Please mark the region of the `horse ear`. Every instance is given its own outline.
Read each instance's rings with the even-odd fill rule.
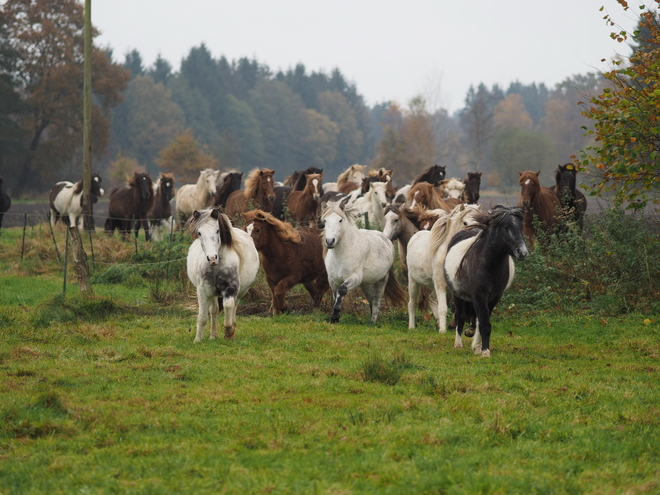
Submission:
[[[202,214],[198,211],[196,209],[193,213],[193,215],[194,219],[198,219],[201,215]]]
[[[539,174],[542,172],[539,171],[535,173],[537,177],[541,175]]]
[[[482,172],[478,172],[474,174],[477,175],[479,177],[483,176],[482,175]]]
[[[519,171],[519,175],[522,176],[523,174],[523,172],[521,171]]]
[[[212,218],[217,220],[219,215],[219,213],[218,209],[213,209],[211,213],[211,216]]]

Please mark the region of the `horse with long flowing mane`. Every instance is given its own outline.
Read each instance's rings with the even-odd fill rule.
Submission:
[[[187,275],[196,288],[199,307],[195,342],[201,342],[204,332],[204,328],[210,316],[211,322],[210,339],[217,338],[217,318],[220,302],[224,311],[224,338],[233,338],[235,334],[237,305],[238,301],[255,282],[259,268],[259,256],[251,236],[240,229],[232,227],[231,222],[227,216],[221,213],[219,209],[214,208],[200,211],[195,210],[188,225],[188,231],[194,238],[187,255]]]
[[[330,182],[323,184],[324,191],[337,191],[345,194],[361,186],[362,179],[365,177],[365,173],[366,165],[354,164],[349,167],[339,175],[335,183]]]
[[[540,227],[543,231],[549,233],[554,232],[559,225],[558,213],[561,209],[561,204],[557,196],[553,191],[546,187],[541,187],[539,179],[540,172],[526,171],[520,173],[519,184],[521,187],[521,194],[518,206],[524,209],[523,231],[525,236],[528,237],[531,247],[535,245],[537,235],[535,221],[536,219]]]
[[[555,171],[555,184],[549,188],[557,195],[562,207],[564,217],[568,220],[576,223],[581,230],[583,226],[584,218],[587,207],[587,200],[583,193],[576,187],[577,177],[577,170],[574,164],[568,163],[563,165],[559,165]]]
[[[518,207],[497,206],[488,212],[475,215],[476,226],[458,233],[451,239],[444,261],[444,273],[447,283],[453,293],[456,318],[455,348],[462,348],[462,329],[467,318],[476,315],[477,319],[477,326],[472,343],[472,350],[483,357],[490,357],[490,340],[491,330],[490,315],[506,290],[511,286],[515,273],[513,258],[520,260],[526,257],[528,252],[522,232],[523,210]]]
[[[69,227],[77,226],[81,227],[83,208],[83,179],[74,184],[68,181],[62,181],[55,184],[52,188],[49,195],[50,209],[50,223],[53,228],[57,221],[68,217]],[[104,191],[101,185],[102,179],[98,173],[92,174],[91,191],[91,198],[93,203],[97,202],[99,197],[104,195]]]
[[[394,252],[394,245],[382,232],[371,230],[360,229],[356,226],[353,208],[340,202],[324,204],[321,216],[324,227],[323,239],[325,248],[324,259],[334,303],[330,321],[335,324],[339,321],[343,299],[349,291],[359,286],[369,302],[371,310],[371,323],[375,322],[379,314],[383,297],[387,298],[393,305],[401,306],[405,305],[405,292],[397,281],[393,270]]]
[[[417,204],[421,205],[430,210],[440,209],[450,213],[456,205],[460,204],[460,200],[453,198],[443,198],[442,195],[438,189],[430,183],[426,182],[420,182],[414,185],[413,185],[408,194],[409,203],[411,207],[415,207]]]
[[[256,247],[260,254],[261,262],[272,297],[272,306],[273,316],[288,310],[284,296],[297,284],[302,284],[309,293],[316,308],[320,305],[323,296],[329,288],[328,278],[323,259],[323,252],[320,229],[304,227],[295,229],[291,224],[279,220],[269,213],[254,209],[245,214],[246,231],[251,235]]]
[[[274,184],[273,178],[275,171],[270,169],[257,169],[251,171],[245,181],[245,189],[241,190],[235,191],[228,197],[225,211],[228,216],[235,220],[239,219],[242,220],[242,215],[249,210],[257,208],[267,212],[271,212],[273,208],[273,203],[275,199]]]
[[[144,229],[147,242],[151,238],[149,227],[148,214],[154,202],[153,183],[150,174],[143,172],[135,172],[126,184],[115,188],[111,191],[108,209],[108,217],[105,222],[104,229],[107,234],[112,235],[115,229],[119,230],[125,240],[133,227],[137,238],[140,226]]]
[[[461,198],[463,194],[465,189],[465,185],[463,181],[455,178],[447,179],[442,181],[439,187],[440,191],[444,196],[446,198],[450,198],[458,200],[462,202]]]
[[[322,173],[305,173],[299,182],[304,178],[304,187],[302,190],[294,188],[288,195],[287,200],[288,209],[297,225],[301,225],[306,221],[309,227],[317,227],[317,213],[319,209],[321,194],[322,196]]]
[[[473,217],[481,210],[481,205],[466,205],[460,204],[449,214],[440,218],[435,222],[430,231],[422,230],[413,235],[408,245],[407,257],[409,302],[408,300],[409,329],[415,328],[415,316],[421,287],[425,286],[433,289],[436,303],[431,307],[440,333],[446,333],[447,302],[446,287],[443,265],[449,242],[454,235],[467,225],[474,223]]]
[[[176,193],[175,210],[175,218],[177,222],[177,228],[181,227],[187,220],[192,215],[193,211],[206,208],[211,206],[215,203],[216,183],[219,174],[218,170],[209,169],[201,170],[196,184],[186,184],[180,187]]]

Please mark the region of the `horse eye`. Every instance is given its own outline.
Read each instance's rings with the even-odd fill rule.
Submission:
[[[343,220],[344,219],[339,219],[340,224]]]

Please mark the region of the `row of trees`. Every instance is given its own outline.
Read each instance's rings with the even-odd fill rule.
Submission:
[[[369,108],[355,86],[339,71],[309,73],[302,63],[284,72],[272,73],[266,64],[246,58],[231,62],[224,57],[215,58],[204,44],[192,48],[177,70],[160,56],[147,69],[138,50],[125,54],[123,63],[114,62],[112,50],[95,47],[92,61],[94,72],[93,150],[95,162],[105,176],[120,182],[135,169],[143,168],[154,174],[162,170],[174,172],[179,184],[195,180],[198,170],[209,166],[247,171],[254,167],[276,168],[278,179],[311,165],[323,168],[330,179],[355,162],[394,169],[396,182],[404,183],[435,162],[447,165],[451,176],[477,170],[484,172],[486,187],[515,187],[519,170],[542,170],[545,183],[551,183],[551,170],[579,155],[583,169],[598,172],[603,192],[622,181],[626,199],[637,197],[642,201],[657,188],[657,128],[652,112],[658,107],[657,52],[659,37],[655,15],[645,10],[641,18],[641,30],[632,37],[634,53],[629,64],[618,66],[606,75],[576,75],[549,89],[543,84],[513,82],[506,89],[481,85],[469,89],[464,107],[451,116],[446,109],[429,107],[430,95],[420,94],[405,105],[386,101]],[[57,180],[80,177],[82,118],[82,6],[76,0],[6,1],[0,8],[0,171],[14,194],[46,190]],[[616,34],[622,42],[631,36],[627,33]]]

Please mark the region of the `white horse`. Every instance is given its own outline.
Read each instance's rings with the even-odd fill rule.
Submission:
[[[333,295],[334,304],[330,322],[335,324],[339,321],[342,302],[348,291],[359,286],[370,304],[371,312],[371,323],[376,322],[384,295],[392,304],[403,306],[405,302],[405,292],[398,283],[393,271],[394,245],[381,231],[358,229],[355,223],[355,209],[342,203],[333,202],[325,204],[321,217],[324,227],[324,261]]]
[[[376,227],[381,230],[383,229],[385,224],[384,215],[384,211],[388,204],[387,195],[387,183],[371,181],[368,190],[364,195],[359,197],[352,203],[358,214],[358,219],[363,218],[366,213],[370,228]]]
[[[453,178],[451,179],[447,179],[442,181],[440,188],[445,193],[447,198],[460,199],[464,193],[465,187],[465,183],[459,179]]]
[[[195,210],[200,210],[214,205],[216,190],[216,184],[219,174],[219,170],[207,169],[201,171],[196,184],[187,184],[180,187],[176,193],[175,198],[176,203],[175,210],[175,217],[179,226],[187,220]]]
[[[195,210],[188,229],[195,239],[189,249],[187,260],[187,275],[196,288],[199,307],[195,342],[201,342],[205,326],[210,315],[211,323],[210,339],[217,339],[217,330],[218,298],[222,300],[224,312],[224,338],[232,338],[235,332],[236,322],[237,301],[245,294],[255,281],[260,265],[258,252],[250,235],[240,229],[232,227],[229,218],[217,209],[208,209],[200,211]]]
[[[479,205],[460,205],[455,207],[449,215],[439,218],[434,224],[430,231],[422,230],[413,235],[408,245],[407,256],[409,302],[408,300],[409,329],[415,328],[415,312],[417,308],[419,294],[421,286],[432,288],[435,302],[432,306],[433,313],[437,321],[440,333],[446,333],[447,329],[446,321],[447,311],[446,283],[443,266],[449,242],[454,235],[464,227],[474,223],[473,216],[482,209]]]
[[[323,188],[324,192],[335,191],[341,191],[342,187],[347,183],[353,183],[360,185],[364,177],[364,173],[366,166],[357,164],[353,164],[338,176],[337,182],[329,182],[323,183]]]
[[[51,190],[49,195],[50,207],[50,221],[52,228],[60,218],[68,217],[70,227],[77,226],[81,228],[83,208],[82,202],[83,196],[83,179],[74,184],[68,181],[62,181],[55,184]],[[98,201],[98,197],[103,196],[104,191],[101,187],[101,178],[98,173],[92,175],[91,190],[91,199],[94,204]]]

